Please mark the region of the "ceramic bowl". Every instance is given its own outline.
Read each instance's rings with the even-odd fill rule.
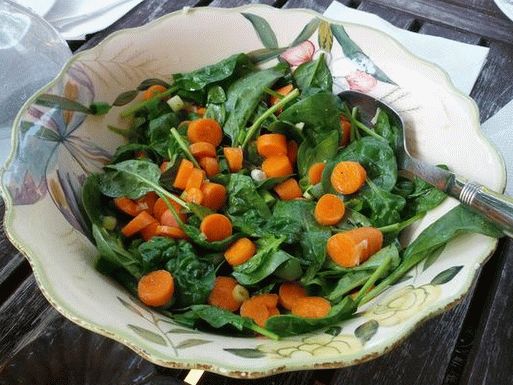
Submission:
[[[445,73],[435,65],[415,57],[390,36],[371,28],[349,23],[339,24],[308,10],[278,10],[264,5],[231,9],[201,8],[175,12],[142,27],[114,33],[93,49],[76,54],[64,67],[58,77],[30,99],[18,114],[14,127],[13,141],[14,147],[2,178],[7,208],[5,225],[9,238],[29,259],[41,290],[55,308],[77,324],[123,343],[150,361],[168,367],[197,368],[235,377],[260,377],[286,371],[347,366],[377,357],[398,344],[423,321],[448,309],[463,297],[476,277],[478,270],[496,246],[496,240],[479,235],[464,235],[448,244],[440,255],[417,266],[400,282],[359,310],[358,316],[335,327],[275,342],[261,338],[245,338],[217,335],[183,328],[164,316],[143,306],[113,281],[97,272],[92,265],[97,251],[84,234],[85,223],[80,208],[80,186],[87,174],[99,171],[123,139],[106,126],[126,127],[128,123],[119,117],[120,108],[114,108],[105,116],[94,116],[36,105],[35,100],[42,93],[56,94],[88,105],[92,101],[112,101],[123,91],[134,89],[142,79],[153,77],[169,78],[170,73],[189,71],[217,61],[237,52],[251,52],[257,60],[278,53],[294,67],[325,52],[334,78],[335,91],[354,89],[369,93],[389,103],[400,112],[406,123],[415,156],[435,164],[446,164],[457,173],[500,191],[505,186],[505,172],[501,158],[480,132],[478,111],[474,102],[456,90]],[[455,205],[455,201],[448,199],[407,232],[403,241],[408,242],[424,228]]]

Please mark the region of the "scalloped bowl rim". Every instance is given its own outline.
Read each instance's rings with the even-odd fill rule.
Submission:
[[[490,248],[477,258],[472,274],[468,274],[461,290],[445,298],[438,308],[424,315],[424,317],[395,334],[395,341],[391,343],[381,342],[373,348],[377,353],[367,354],[360,352],[341,361],[321,363],[299,363],[293,366],[270,364],[268,369],[260,371],[245,370],[214,359],[199,363],[193,360],[176,357],[172,359],[162,359],[154,356],[142,348],[124,332],[108,330],[92,321],[87,321],[80,317],[77,312],[60,304],[59,296],[42,276],[42,272],[37,255],[17,240],[15,232],[11,227],[13,207],[11,196],[3,182],[4,173],[12,161],[18,145],[17,135],[22,115],[38,96],[55,84],[64,76],[71,65],[87,52],[99,49],[109,40],[128,31],[141,31],[150,29],[157,24],[167,21],[185,10],[181,9],[160,17],[142,26],[122,29],[112,33],[95,46],[74,55],[65,63],[57,76],[28,99],[18,113],[14,121],[11,136],[12,147],[8,158],[1,171],[0,178],[0,187],[5,203],[4,227],[6,236],[28,261],[33,271],[37,285],[45,297],[56,310],[71,321],[91,331],[120,342],[151,362],[166,367],[188,369],[199,369],[236,378],[257,378],[290,371],[335,368],[340,368],[366,362],[384,354],[398,346],[422,324],[428,320],[447,311],[460,302],[478,277],[477,272],[487,261],[497,246],[498,240],[490,242]],[[333,24],[358,26],[372,31],[385,37],[407,55],[443,76],[443,88],[455,95],[468,105],[474,122],[472,134],[477,135],[483,144],[487,146],[496,157],[501,169],[500,191],[504,190],[506,183],[506,171],[503,159],[495,147],[484,135],[480,128],[479,111],[475,101],[455,88],[447,72],[437,65],[421,58],[411,52],[393,37],[384,32],[374,28],[356,23],[342,22],[326,17],[313,10],[303,8],[283,9],[276,9],[270,6],[261,4],[250,4],[244,6],[232,8],[207,7],[200,10],[203,11],[239,13],[253,8],[265,8],[280,12],[305,12]],[[194,12],[196,8],[192,8],[187,12]]]

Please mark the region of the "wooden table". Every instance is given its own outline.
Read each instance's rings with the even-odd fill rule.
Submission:
[[[394,351],[369,363],[337,370],[309,371],[283,374],[263,379],[250,381],[228,379],[212,374],[204,374],[198,384],[308,384],[312,385],[333,384],[412,385],[465,384],[481,384],[500,385],[513,384],[513,240],[503,239],[493,257],[482,270],[480,278],[462,303],[446,313],[427,322]],[[479,106],[483,122],[513,98],[513,23],[503,16],[492,0],[341,0],[346,5],[379,15],[396,26],[423,34],[437,35],[472,44],[490,47],[490,53],[471,95]],[[97,343],[117,344],[79,328],[61,317],[46,301],[37,287],[27,261],[8,241],[0,224],[0,384],[2,384],[2,365],[14,354],[24,347],[25,352],[44,338],[44,334],[52,333],[61,328],[66,328],[76,335],[92,339]],[[184,0],[180,1],[146,0],[109,28],[90,37],[85,44],[70,42],[71,48],[81,50],[95,45],[114,30],[142,25],[158,17],[186,6],[207,6],[232,7],[249,3],[264,3],[280,8],[310,8],[322,13],[332,0],[264,0],[260,1],[216,0]],[[188,371],[154,368],[160,376],[150,383],[180,383]],[[58,385],[71,384],[71,380],[63,378]],[[0,199],[0,220],[3,216],[4,206]],[[135,354],[126,351],[136,363],[139,359]],[[108,384],[118,384],[113,380]]]

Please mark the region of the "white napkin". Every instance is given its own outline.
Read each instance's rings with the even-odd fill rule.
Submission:
[[[42,16],[59,31],[65,40],[84,40],[86,34],[90,34],[105,29],[126,14],[143,0],[33,0],[13,0],[24,6],[32,8],[32,10]]]
[[[370,26],[383,31],[394,37],[413,53],[424,59],[435,63],[444,69],[449,75],[455,86],[463,92],[469,95],[485,62],[489,49],[484,47],[471,45],[439,37],[425,35],[403,30],[375,15],[353,9],[333,1],[324,14],[327,17],[337,20],[357,23]],[[501,110],[482,125],[482,130],[503,156],[508,174],[513,173],[513,100]],[[505,191],[513,196],[513,178],[510,178]]]
[[[423,59],[435,63],[444,69],[449,75],[456,87],[464,93],[469,94],[485,62],[489,48],[458,42],[444,38],[420,34],[398,28],[376,15],[356,10],[345,6],[333,0],[323,15],[336,20],[356,23],[366,25],[385,32],[399,41],[410,51]]]

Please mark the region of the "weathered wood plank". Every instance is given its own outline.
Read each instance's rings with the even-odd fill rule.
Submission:
[[[276,1],[274,0],[213,0],[209,5],[209,6],[214,7],[218,7],[229,8],[241,6],[251,4],[263,4],[272,5],[276,3]]]
[[[143,25],[159,17],[187,6],[194,6],[200,3],[202,0],[181,0],[177,1],[159,0],[145,0],[113,24],[104,30],[96,33],[85,43],[80,47],[79,51],[93,47],[113,32],[121,29],[139,26]]]
[[[510,344],[513,333],[513,314],[511,310],[513,306],[513,279],[513,261],[511,257],[513,253],[513,239],[504,239],[499,252],[495,257],[494,264],[498,268],[485,278],[481,279],[477,287],[486,297],[481,301],[472,306],[472,310],[487,315],[481,319],[475,330],[470,330],[475,336],[469,356],[459,383],[463,385],[492,384],[510,384],[513,376],[513,357]],[[499,279],[495,280],[497,271]],[[447,384],[451,383],[448,378]]]
[[[483,13],[469,7],[455,4],[440,0],[368,0],[390,8],[410,14],[422,20],[426,20],[480,35],[489,39],[501,41],[507,43],[513,42],[513,28],[511,28],[511,21],[505,18]]]
[[[505,17],[497,6],[493,0],[451,0],[452,3],[458,4],[466,8],[471,8],[479,11],[484,13],[488,13],[502,17]]]
[[[426,322],[423,326],[418,327],[414,333],[394,350],[387,354],[373,361],[353,367],[336,370],[331,385],[341,384],[376,385],[374,384],[437,385],[443,383],[446,369],[450,361],[451,355],[459,335],[460,329],[472,295],[472,289],[463,302],[442,315]]]
[[[322,14],[330,4],[331,4],[332,0],[288,0],[282,8],[305,8],[314,10]],[[347,5],[351,3],[351,0],[337,0],[341,3]]]
[[[501,108],[508,102],[513,99],[513,84],[511,80],[513,76],[513,45],[496,42],[491,42],[490,47],[490,51],[484,67],[472,91],[471,95],[476,101],[480,109],[481,121],[485,121]]]
[[[452,28],[428,22],[425,22],[421,27],[418,32],[422,34],[444,37],[453,40],[476,45],[480,43],[481,39],[479,35],[467,32],[463,32]]]
[[[204,374],[198,384],[199,385],[309,385],[313,382],[312,379],[316,373],[312,371],[301,371],[299,372],[294,372],[282,374],[254,380],[238,380],[224,377],[219,375],[208,373]]]

